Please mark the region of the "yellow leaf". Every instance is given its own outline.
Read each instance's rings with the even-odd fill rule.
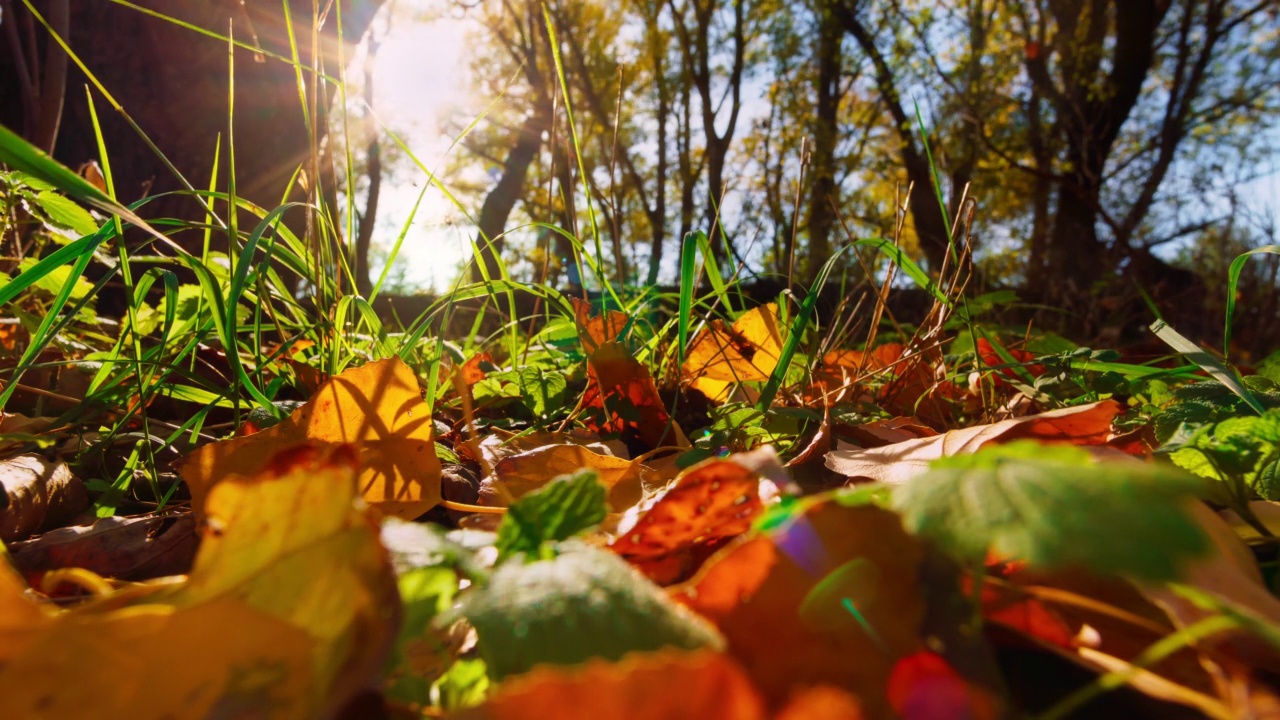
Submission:
[[[191,490],[193,508],[201,512],[210,488],[229,474],[252,476],[262,470],[268,458],[280,450],[300,444],[323,446],[352,443],[361,453],[359,488],[365,499],[383,514],[412,520],[440,502],[441,470],[432,439],[432,422],[412,370],[396,357],[350,369],[324,383],[306,404],[277,425],[255,434],[214,443],[194,450],[183,462],[179,471]]]
[[[612,512],[621,512],[639,503],[643,493],[641,482],[642,465],[635,461],[595,452],[585,446],[573,444],[559,444],[545,446],[503,458],[494,467],[495,479],[503,484],[513,497],[517,498],[542,487],[555,477],[573,473],[583,469],[591,469],[597,473],[598,482],[606,488],[609,507]]]
[[[705,378],[727,382],[763,381],[769,378],[776,366],[780,355],[782,342],[778,325],[776,304],[768,304],[754,309],[740,316],[730,329],[714,320],[695,340],[682,367],[686,379]]]
[[[349,447],[323,458],[316,448],[301,446],[267,461],[267,469],[255,478],[231,477],[214,487],[207,498],[201,548],[187,582],[161,581],[124,590],[61,613],[36,606],[21,595],[21,584],[0,572],[0,632],[9,628],[9,608],[25,611],[34,628],[16,648],[6,643],[0,656],[0,718],[171,718],[242,717],[309,718],[329,715],[360,691],[376,683],[398,622],[399,605],[393,572],[383,550],[375,521],[356,505],[356,457]]]

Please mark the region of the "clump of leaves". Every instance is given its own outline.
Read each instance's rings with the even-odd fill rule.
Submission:
[[[1198,428],[1235,417],[1256,415],[1245,400],[1221,382],[1215,381],[1205,381],[1181,386],[1172,391],[1173,401],[1154,417],[1154,428],[1158,439],[1162,442],[1169,442],[1184,424],[1188,427],[1182,432],[1189,434]],[[1243,378],[1243,384],[1264,409],[1280,408],[1280,385],[1268,378],[1256,375]]]
[[[592,471],[559,478],[511,506],[498,531],[499,563],[486,583],[467,592],[461,611],[476,630],[480,653],[493,680],[529,671],[538,664],[575,665],[593,658],[616,660],[630,652],[673,647],[687,649],[718,648],[724,644],[717,631],[705,621],[672,603],[664,593],[615,554],[572,538],[605,518],[605,493]]]
[[[1166,465],[1119,461],[1100,462],[1078,447],[1019,441],[1003,445],[988,446],[976,453],[942,458],[933,462],[929,471],[895,488],[892,501],[909,531],[932,538],[939,547],[971,563],[980,562],[990,552],[999,557],[1024,559],[1029,565],[1046,569],[1080,567],[1102,574],[1122,574],[1155,581],[1175,579],[1182,559],[1205,552],[1209,542],[1183,503],[1203,490],[1203,480]]]
[[[1280,409],[1270,409],[1260,416],[1254,415],[1228,418],[1219,422],[1202,424],[1193,429],[1186,424],[1162,449],[1175,464],[1201,476],[1231,483],[1239,489],[1250,491],[1267,500],[1280,500]]]

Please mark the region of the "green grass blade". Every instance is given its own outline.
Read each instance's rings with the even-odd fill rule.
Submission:
[[[1236,293],[1239,277],[1248,259],[1254,255],[1264,253],[1280,254],[1280,245],[1272,244],[1256,248],[1241,254],[1235,258],[1229,268],[1226,311],[1224,325],[1223,355],[1229,358],[1230,350],[1230,343],[1236,300]]]
[[[1176,351],[1207,372],[1237,395],[1259,415],[1263,414],[1265,410],[1261,404],[1243,384],[1235,370],[1211,355],[1189,339],[1177,332],[1162,320],[1158,320],[1149,327],[1158,337]]]

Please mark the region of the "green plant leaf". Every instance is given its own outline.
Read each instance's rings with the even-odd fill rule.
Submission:
[[[543,544],[567,539],[601,522],[607,513],[605,488],[598,482],[595,471],[584,470],[572,475],[556,478],[539,490],[523,497],[509,508],[499,527],[496,545],[500,562],[518,553],[525,553],[530,559],[538,557],[543,549]]]
[[[36,200],[52,222],[60,226],[68,228],[83,236],[95,233],[98,229],[98,223],[89,212],[71,200],[52,191],[41,191],[36,196]]]
[[[487,584],[468,591],[461,610],[476,630],[479,650],[494,681],[527,671],[540,664],[574,665],[596,657],[615,661],[630,652],[656,650],[667,646],[691,650],[723,647],[723,639],[707,621],[675,603],[660,589],[615,553],[572,540],[560,545],[557,557],[529,563],[507,562],[499,565]]]
[[[989,550],[1002,557],[1015,558],[1045,568],[1082,566],[1102,574],[1125,574],[1156,581],[1176,578],[1182,558],[1206,551],[1209,542],[1181,503],[1204,489],[1203,480],[1169,466],[1126,461],[1100,462],[1078,447],[1021,441],[988,447],[974,454],[944,458],[934,462],[930,470],[895,489],[892,502],[909,531],[932,538],[941,548],[969,562],[981,562]]]

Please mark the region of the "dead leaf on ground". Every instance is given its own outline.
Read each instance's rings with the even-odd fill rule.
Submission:
[[[571,668],[542,666],[500,685],[482,705],[454,715],[459,720],[535,720],[553,715],[564,720],[647,720],[654,717],[670,720],[764,720],[767,716],[760,695],[741,668],[729,656],[710,651],[689,652],[665,650],[656,652],[630,654],[618,663],[596,660]]]
[[[859,698],[866,718],[890,718],[892,709],[885,691],[895,662],[923,650],[920,634],[926,610],[918,579],[923,552],[918,541],[905,533],[897,515],[874,506],[849,507],[828,499],[814,504],[782,526],[732,543],[711,558],[694,579],[672,590],[675,598],[712,620],[726,636],[729,653],[739,660],[772,706],[781,706],[796,690],[821,683],[841,688]]]
[[[705,329],[697,335],[690,347],[682,367],[683,377],[710,399],[720,401],[727,399],[729,386],[736,383],[767,380],[775,369],[781,354],[782,340],[777,317],[777,304],[771,303],[753,309],[743,314],[728,328],[719,320],[711,320]]]
[[[864,448],[878,447],[916,439],[937,436],[938,432],[927,425],[919,418],[911,417],[898,417],[849,426],[844,426],[840,428],[845,434],[855,440]]]
[[[760,476],[746,456],[767,455],[777,462],[771,447],[722,459],[711,459],[690,468],[630,527],[621,532],[609,547],[658,584],[670,584],[687,578],[701,559],[696,551],[746,532],[765,507],[760,496]]]
[[[275,426],[249,436],[213,443],[196,449],[182,461],[178,471],[191,489],[193,508],[199,513],[212,486],[228,474],[252,476],[262,471],[272,454],[298,444],[330,446],[351,443],[359,451],[361,463],[359,486],[365,500],[384,514],[412,520],[440,502],[441,467],[435,452],[431,420],[414,372],[397,357],[350,369],[324,383],[306,404]]]
[[[487,377],[487,372],[482,368],[482,364],[493,365],[493,358],[491,354],[487,352],[481,352],[475,354],[470,358],[461,366],[460,371],[461,378],[464,384],[469,387],[474,385]]]
[[[601,345],[618,341],[630,320],[629,316],[625,313],[613,310],[603,310],[600,314],[595,315],[591,304],[579,298],[570,298],[575,314],[575,321],[584,353],[591,356]]]
[[[497,504],[501,494],[493,485],[500,482],[513,497],[518,498],[542,487],[556,477],[571,474],[582,469],[595,470],[599,482],[607,491],[607,501],[611,512],[622,512],[640,502],[642,495],[641,474],[644,466],[638,462],[596,452],[587,446],[574,444],[553,444],[540,447],[505,457],[494,465],[493,477],[482,484],[481,491],[482,504]]]
[[[56,528],[69,521],[89,506],[88,492],[80,478],[73,474],[67,464],[59,460],[49,460],[38,454],[26,454],[0,461],[0,540],[11,542],[25,539],[43,529]]]
[[[1001,715],[1000,702],[993,694],[968,682],[940,655],[926,649],[900,659],[894,666],[889,678],[886,692],[896,715],[901,720],[934,720],[938,718],[966,718],[970,720],[993,720]]]
[[[27,597],[6,566],[0,569],[0,635],[18,642],[0,642],[0,717],[45,718],[171,718],[240,717],[251,712],[275,718],[309,718],[329,715],[359,692],[376,684],[397,625],[398,600],[394,574],[380,543],[376,523],[357,505],[355,456],[349,448],[325,458],[315,448],[303,446],[276,457],[260,477],[229,477],[209,492],[203,542],[189,579],[182,584],[157,583],[145,594],[125,590],[62,612]],[[24,614],[32,628],[16,632],[9,617]]]
[[[1105,400],[1100,402],[984,425],[950,431],[939,435],[900,442],[878,448],[836,450],[827,455],[826,464],[831,470],[851,478],[864,478],[889,483],[904,482],[926,470],[931,462],[941,457],[974,452],[987,443],[1027,439],[1090,446],[1103,446],[1115,438],[1111,431],[1111,422],[1123,408],[1116,400]]]
[[[46,533],[35,539],[9,545],[13,565],[34,584],[38,576],[50,570],[66,568],[82,568],[104,577],[130,581],[138,581],[189,572],[199,546],[199,539],[195,517],[190,511],[162,516],[150,515],[132,518],[117,517],[103,518],[88,526],[66,527]]]
[[[689,442],[679,426],[670,416],[647,369],[620,343],[604,343],[588,358],[588,386],[582,403],[584,408],[601,411],[604,417],[592,428],[603,434],[621,434],[624,438],[633,437],[651,449],[663,446],[689,447]]]

